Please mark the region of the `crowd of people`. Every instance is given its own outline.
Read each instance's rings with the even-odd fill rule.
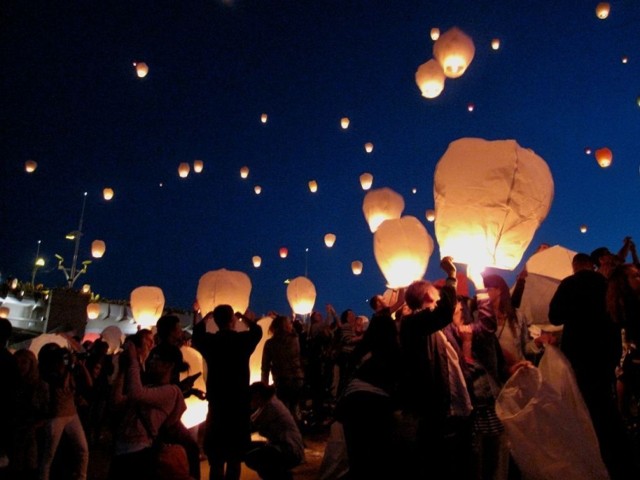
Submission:
[[[568,359],[593,424],[604,464],[613,480],[640,477],[632,435],[637,435],[640,394],[640,264],[633,241],[628,237],[617,254],[603,248],[573,257],[573,274],[561,282],[549,305],[549,322],[565,326],[561,337],[545,333],[533,339],[518,310],[527,275],[524,270],[511,290],[503,278],[494,274],[465,278],[476,288],[473,296],[457,285],[461,277],[449,256],[440,261],[446,279],[438,282],[418,281],[389,295],[374,295],[369,302],[373,312],[370,320],[347,308],[339,316],[332,305],[311,314],[308,321],[271,312],[270,336],[263,347],[261,381],[250,385],[249,359],[264,335],[253,312],[234,312],[230,305],[219,305],[211,312],[195,312],[192,336],[186,335],[176,315],[163,315],[153,331],[142,329],[127,338],[117,354],[101,339],[68,348],[48,343],[36,355],[28,349],[8,351],[12,330],[9,320],[0,318],[0,476],[19,479],[87,478],[91,446],[107,441],[111,452],[109,479],[200,479],[200,460],[208,459],[210,480],[239,480],[242,462],[266,480],[293,479],[292,469],[304,461],[303,433],[339,422],[343,432],[349,479],[394,478],[431,478],[434,472],[447,472],[448,479],[522,479],[510,452],[509,440],[495,407],[502,385],[521,368],[534,368],[548,344],[558,344]],[[203,393],[193,388],[194,376],[180,382],[180,373],[187,368],[180,348],[188,344],[200,352],[206,362],[206,398],[209,408],[202,437],[187,429],[180,419],[186,408],[185,397]],[[259,432],[261,441],[252,441],[252,432]]]

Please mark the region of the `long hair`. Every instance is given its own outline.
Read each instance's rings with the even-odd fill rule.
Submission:
[[[505,280],[500,275],[491,274],[483,276],[484,282],[486,288],[497,288],[499,291],[498,311],[505,317],[508,324],[513,333],[516,334],[517,317],[516,312],[513,306],[509,288]]]
[[[274,336],[282,336],[287,334],[287,331],[285,330],[285,326],[289,319],[287,316],[279,315],[273,319],[269,328],[269,332]]]

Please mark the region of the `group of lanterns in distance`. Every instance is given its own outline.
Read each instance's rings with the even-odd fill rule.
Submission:
[[[187,178],[190,172],[191,168],[189,162],[183,162],[179,164],[178,173],[181,178]],[[195,173],[200,173],[203,171],[204,163],[202,160],[194,160],[193,165],[193,169]]]

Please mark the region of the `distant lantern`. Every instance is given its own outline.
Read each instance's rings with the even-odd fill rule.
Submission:
[[[308,182],[308,187],[311,193],[313,193],[317,192],[318,188],[318,185],[316,181],[314,180],[312,180]]]
[[[106,250],[106,245],[104,241],[100,240],[94,240],[91,245],[91,253],[94,258],[101,258],[104,254]]]
[[[359,275],[362,273],[363,267],[363,263],[360,261],[356,260],[351,263],[351,267],[353,275]]]
[[[373,181],[373,175],[369,173],[363,173],[360,177],[359,176],[360,180],[361,188],[366,191],[370,189],[372,185]]]
[[[628,57],[626,56],[622,56],[621,61],[623,64],[627,64],[628,62]]]
[[[386,187],[379,189],[371,190],[365,196],[362,207],[364,215],[368,223],[371,232],[373,233],[377,230],[381,223],[388,219],[396,219],[401,217],[405,204],[402,196],[391,189]]]
[[[440,36],[440,29],[436,27],[432,27],[430,31],[430,38],[434,41],[438,40],[438,39]]]
[[[418,219],[412,216],[403,217],[384,221],[374,234],[374,255],[379,267],[386,279],[388,288],[399,288],[406,287],[414,281],[422,279],[427,269],[429,258],[433,252],[434,244],[426,229]]]
[[[374,147],[373,143],[369,142],[367,142],[366,144],[365,142],[364,148],[367,154],[368,153],[372,153]]]
[[[587,226],[588,225],[581,225],[580,228],[580,232],[584,234],[585,233],[586,233],[588,229]]]
[[[133,65],[135,67],[137,76],[140,78],[145,78],[149,71],[149,68],[147,64],[143,62],[134,62]]]
[[[467,106],[467,110],[470,112],[473,112],[475,108],[475,105],[473,103],[469,103]]]
[[[112,188],[108,188],[108,187],[103,189],[103,198],[108,201],[112,199],[114,196],[114,191]]]
[[[41,257],[37,258],[37,259],[35,263],[35,266],[40,267],[44,267],[45,265],[45,260]]]
[[[261,123],[266,124],[268,120],[268,115],[266,113],[262,113],[260,118],[261,122]]]
[[[440,36],[433,46],[433,54],[435,58],[441,66],[446,76],[450,78],[457,78],[463,75],[474,58],[475,48],[472,38],[456,27],[454,27],[449,30]]]
[[[591,155],[592,153],[592,149],[588,147],[585,147],[584,151],[586,155]]]
[[[432,209],[428,209],[425,214],[426,220],[429,222],[434,222],[435,220],[435,211]]]
[[[421,92],[422,96],[429,99],[433,99],[440,95],[444,88],[445,82],[445,75],[439,63],[435,59],[431,59],[420,66],[415,73],[415,81]]]
[[[611,165],[613,156],[612,151],[608,148],[604,147],[595,151],[595,157],[597,162],[602,168],[606,168]]]
[[[287,258],[288,254],[288,249],[285,247],[281,247],[279,250],[279,254],[280,258]]]
[[[234,311],[243,313],[248,309],[252,285],[249,276],[242,272],[223,269],[206,272],[199,280],[196,297],[201,309],[202,314],[206,314],[213,311],[215,307],[226,304],[231,305]]]
[[[262,187],[260,185],[256,185],[254,188],[254,191],[256,195],[260,195],[262,190]]]
[[[202,160],[194,160],[193,164],[193,168],[195,173],[200,173],[204,170],[203,169],[204,164]]]
[[[491,42],[491,47],[494,51],[499,49],[500,47],[500,39],[496,38],[493,38]]]
[[[0,318],[8,319],[10,314],[10,310],[9,307],[3,306],[1,307],[0,308]]]
[[[336,235],[332,233],[327,233],[324,237],[324,241],[326,246],[330,248],[335,244],[336,239]]]
[[[609,16],[610,10],[610,4],[607,2],[601,2],[597,4],[596,9],[596,16],[600,19],[605,19]]]
[[[307,278],[302,276],[294,278],[288,285],[286,292],[288,301],[292,309],[295,314],[304,315],[311,313],[316,299],[316,290],[314,284]]]
[[[28,160],[26,161],[25,162],[25,169],[27,173],[32,173],[36,170],[37,166],[37,162],[33,160]]]
[[[84,284],[81,289],[82,293],[87,294],[91,292],[91,286],[88,284]]]
[[[347,117],[343,117],[340,122],[341,126],[341,128],[345,130],[348,129],[350,122],[349,118]]]
[[[186,178],[189,174],[190,170],[190,166],[189,163],[183,162],[179,164],[178,170],[179,176],[182,178]]]
[[[130,295],[130,302],[131,310],[134,321],[138,324],[140,328],[150,328],[155,325],[163,312],[165,301],[163,292],[159,287],[153,286],[141,286],[134,289]]]
[[[89,303],[87,306],[87,316],[89,320],[94,320],[98,318],[100,314],[101,310],[100,304],[98,303]]]
[[[253,266],[258,269],[261,265],[262,260],[260,256],[253,256],[252,259]]]
[[[441,257],[450,256],[476,271],[489,266],[512,271],[520,262],[536,231],[549,212],[554,194],[554,182],[547,163],[530,149],[521,147],[515,140],[488,141],[480,138],[461,138],[451,143],[436,166],[434,176],[434,192],[436,219],[435,230]]]
[[[240,175],[242,179],[246,179],[248,177],[249,173],[249,167],[245,166],[243,166],[240,170]]]
[[[19,283],[17,278],[13,278],[10,283],[10,285],[9,283],[10,289],[14,290],[18,288],[18,285]]]
[[[417,192],[417,188],[413,187],[411,190],[412,194],[416,194]]]

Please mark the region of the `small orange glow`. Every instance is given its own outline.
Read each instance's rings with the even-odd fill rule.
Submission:
[[[288,249],[285,247],[281,247],[279,250],[280,259],[281,258],[287,258],[288,254]]]

